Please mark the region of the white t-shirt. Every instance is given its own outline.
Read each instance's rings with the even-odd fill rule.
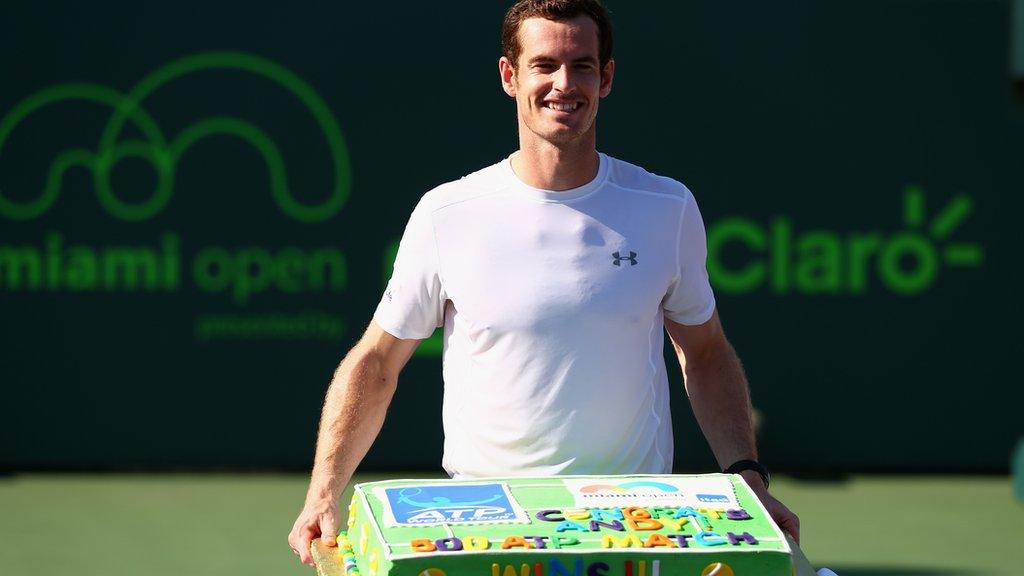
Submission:
[[[599,172],[592,182],[573,190],[554,192],[528,187],[514,174],[509,159],[427,192],[413,212],[402,239],[391,279],[374,316],[381,328],[401,339],[423,339],[444,325],[443,380],[444,468],[455,477],[579,474],[669,473],[672,467],[673,444],[665,363],[663,317],[691,326],[709,321],[716,305],[706,272],[706,242],[703,222],[692,194],[683,184],[601,154]]]

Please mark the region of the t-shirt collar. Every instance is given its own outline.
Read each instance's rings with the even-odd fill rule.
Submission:
[[[604,183],[607,178],[609,167],[609,160],[605,154],[599,152],[599,168],[595,177],[589,182],[579,187],[567,190],[559,191],[547,190],[530,186],[521,181],[514,171],[511,164],[511,155],[502,162],[503,172],[510,185],[517,193],[521,193],[533,199],[545,202],[561,203],[582,198],[596,192]]]

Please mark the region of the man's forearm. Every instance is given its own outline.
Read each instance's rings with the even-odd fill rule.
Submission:
[[[375,352],[362,350],[357,346],[339,365],[326,395],[321,417],[313,470],[307,500],[323,499],[336,501],[344,490],[359,463],[368,451],[381,428],[397,383],[397,375],[389,373],[383,360]]]
[[[757,459],[757,452],[752,423],[751,406],[748,384],[740,361],[731,345],[723,338],[720,344],[714,346],[699,358],[687,358],[684,364],[686,390],[695,416],[721,467],[726,467],[741,459]]]
[[[721,467],[725,468],[740,460],[758,458],[752,423],[752,412],[748,384],[738,357],[725,336],[716,311],[706,323],[696,326],[687,326],[666,320],[666,328],[670,335],[684,373],[686,388],[694,414]],[[799,518],[768,492],[766,484],[758,472],[753,470],[744,470],[741,474],[778,524],[799,541]]]

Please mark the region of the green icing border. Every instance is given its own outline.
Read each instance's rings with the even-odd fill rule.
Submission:
[[[549,562],[556,557],[572,576],[588,576],[588,565],[600,562],[610,565],[610,570],[594,572],[606,576],[624,576],[624,562],[631,559],[634,565],[634,576],[640,576],[638,561],[645,561],[647,568],[645,576],[652,576],[652,561],[659,560],[661,576],[699,576],[702,570],[711,563],[724,562],[732,568],[736,576],[792,576],[793,570],[788,542],[740,476],[729,475],[738,503],[752,516],[752,520],[736,521],[723,518],[711,522],[713,531],[723,536],[730,531],[737,533],[749,532],[760,541],[757,547],[745,544],[699,547],[694,543],[687,549],[652,548],[640,552],[635,548],[609,549],[600,547],[600,542],[586,542],[557,550],[501,550],[500,545],[507,535],[553,536],[558,523],[538,521],[533,515],[540,509],[573,509],[575,505],[572,495],[565,487],[562,494],[551,495],[560,488],[546,486],[544,490],[532,490],[530,486],[554,484],[565,478],[587,478],[616,482],[632,479],[705,477],[722,475],[683,476],[658,475],[602,476],[582,476],[535,478],[484,478],[462,481],[448,481],[453,484],[472,484],[484,482],[505,482],[521,507],[526,511],[531,524],[457,524],[446,527],[433,526],[388,528],[383,525],[384,504],[376,497],[375,488],[422,484],[437,484],[436,480],[390,480],[356,485],[353,497],[359,512],[350,534],[361,576],[422,576],[425,570],[432,568],[443,570],[449,576],[492,576],[492,564],[499,564],[499,576],[506,576],[506,566],[512,566],[518,576],[522,565],[526,563],[534,576],[533,566],[538,562],[542,563],[544,576],[559,576],[559,572],[550,569]],[[481,551],[417,553],[394,552],[393,548],[407,547],[413,538],[441,539],[453,535],[457,537],[482,536],[490,540],[491,548]],[[607,530],[591,533],[595,539],[607,534],[620,538],[633,533],[643,540],[651,534],[671,534],[676,532],[668,527],[657,531],[623,532]],[[364,524],[369,532],[367,555],[359,554],[359,541]],[[380,553],[380,564],[376,575],[369,571],[369,558],[375,549]],[[583,573],[573,574],[575,558],[583,558]],[[693,535],[694,531],[691,526],[684,526],[681,533]],[[560,535],[581,536],[579,532],[567,532]],[[372,511],[373,523],[366,522]],[[560,506],[554,503],[561,500],[566,503]]]
[[[376,529],[377,519],[372,511],[370,502],[359,489],[358,484],[352,498],[355,506],[351,509],[356,511],[356,521],[349,526],[348,537],[354,550],[357,566],[361,576],[367,576],[372,573],[368,567],[375,550],[378,555],[379,566],[376,575],[381,576],[397,574],[387,545],[378,529]],[[367,546],[364,554],[361,550],[364,529]]]

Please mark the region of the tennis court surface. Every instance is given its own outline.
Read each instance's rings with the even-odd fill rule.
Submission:
[[[314,571],[298,564],[285,540],[301,504],[307,483],[305,476],[282,474],[157,474],[135,475],[31,474],[0,477],[0,574],[15,576],[55,575],[100,576],[312,575]],[[854,476],[844,481],[812,482],[780,477],[773,482],[773,492],[800,514],[803,528],[802,547],[816,568],[831,567],[841,576],[1018,576],[1024,572],[1024,505],[1014,499],[1008,476],[870,476]],[[421,473],[358,476],[357,482],[392,477],[428,477]]]

